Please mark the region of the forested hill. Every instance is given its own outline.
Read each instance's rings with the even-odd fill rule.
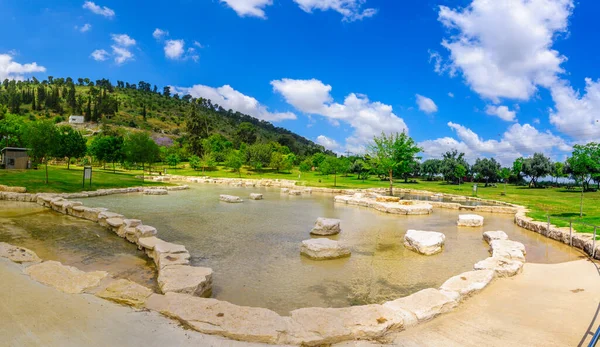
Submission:
[[[227,110],[205,98],[193,98],[189,95],[181,96],[172,94],[169,87],[160,88],[143,81],[136,83],[117,81],[116,85],[105,79],[93,81],[87,78],[54,78],[50,75],[47,80],[41,81],[34,78],[26,81],[3,80],[0,90],[0,118],[7,113],[21,115],[27,120],[52,119],[57,122],[66,121],[70,115],[83,115],[89,124],[108,125],[146,130],[156,134],[162,134],[183,145],[196,154],[202,154],[202,140],[214,134],[223,135],[236,149],[242,143],[271,143],[276,142],[287,147],[294,153],[300,156],[307,156],[319,152],[327,152],[323,147],[288,130],[233,110]]]

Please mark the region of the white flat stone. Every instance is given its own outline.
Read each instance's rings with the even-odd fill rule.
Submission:
[[[173,292],[182,293],[198,296],[206,296],[210,295],[212,288],[212,269],[203,267],[195,267],[187,265],[169,265],[159,270],[158,281],[159,287],[163,293]]]
[[[263,194],[255,193],[251,193],[249,198],[252,200],[262,200],[263,198]]]
[[[522,243],[514,241],[508,240],[495,240],[490,243],[490,250],[492,254],[492,257],[501,257],[509,259],[514,259],[525,263],[525,257],[526,251],[525,247]]]
[[[289,195],[297,196],[302,195],[302,191],[298,190],[290,190],[289,193]]]
[[[483,233],[483,238],[488,244],[495,240],[508,240],[508,235],[503,231],[487,231]]]
[[[146,195],[168,195],[168,191],[167,189],[163,189],[160,188],[156,189],[144,189],[143,194]]]
[[[489,257],[484,260],[480,261],[474,265],[474,270],[491,270],[495,271],[497,277],[511,277],[521,272],[523,266],[523,262],[517,260],[500,257]]]
[[[221,196],[220,194],[220,200],[224,202],[231,203],[240,203],[244,201],[239,197],[238,196],[226,195],[222,194]]]
[[[405,235],[404,240],[404,246],[408,249],[417,253],[425,255],[431,255],[436,254],[442,252],[445,241],[445,236],[443,233],[430,231],[408,230]]]
[[[311,234],[325,236],[334,235],[341,232],[340,223],[342,222],[338,219],[323,218],[321,217],[317,219],[317,220],[312,230],[311,229]]]
[[[459,215],[459,217],[457,223],[458,226],[475,227],[483,226],[484,221],[484,217],[478,215],[472,214],[465,214],[463,215]]]
[[[300,249],[301,254],[315,260],[321,260],[334,259],[351,256],[350,250],[336,241],[324,238],[319,238],[317,239],[311,239],[302,241]]]
[[[59,262],[53,261],[47,261],[42,263],[31,266],[25,269],[25,273],[29,275],[32,279],[60,290],[66,293],[76,294],[97,286],[101,280],[108,276],[108,273],[104,271],[84,272],[74,267],[64,265]]]
[[[463,273],[459,275],[452,277],[442,284],[439,290],[457,293],[458,301],[461,301],[486,287],[495,277],[495,272],[492,270],[477,270]]]
[[[136,283],[125,279],[118,279],[107,286],[102,290],[95,294],[96,296],[119,303],[139,308],[143,307],[148,297],[153,294],[152,290]]]
[[[413,313],[417,318],[421,322],[429,320],[440,314],[450,311],[457,306],[457,302],[449,295],[439,290],[432,288],[427,288],[411,295],[392,301],[387,302],[382,305],[394,309],[402,309]]]
[[[19,263],[40,262],[41,260],[36,253],[26,248],[21,247],[8,244],[9,243],[0,242],[0,257],[6,258],[14,262]]]

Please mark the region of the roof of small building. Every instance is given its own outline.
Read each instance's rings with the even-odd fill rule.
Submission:
[[[1,150],[0,151],[0,152],[11,151],[20,152],[24,151],[28,151],[30,149],[25,148],[11,147],[6,147]]]

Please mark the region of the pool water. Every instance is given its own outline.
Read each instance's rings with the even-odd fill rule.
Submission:
[[[210,267],[214,270],[213,285],[213,297],[240,305],[265,307],[286,315],[291,310],[309,306],[335,307],[382,302],[404,296],[428,287],[437,287],[450,277],[472,269],[474,263],[489,256],[487,244],[482,240],[482,232],[489,230],[504,230],[512,240],[523,242],[527,248],[528,262],[547,263],[563,262],[579,258],[579,253],[562,244],[516,226],[512,215],[481,213],[485,218],[485,226],[481,228],[457,228],[456,223],[459,212],[454,210],[434,209],[433,214],[426,216],[402,216],[385,214],[368,208],[333,203],[333,195],[321,194],[294,196],[283,194],[277,188],[243,188],[208,185],[192,185],[190,190],[170,193],[166,196],[147,196],[139,194],[117,195],[83,199],[85,206],[105,207],[131,218],[138,218],[158,229],[160,239],[185,245],[192,256],[192,265]],[[342,233],[332,238],[346,244],[353,251],[350,258],[325,261],[314,261],[299,255],[300,242],[311,237],[309,233],[317,217],[339,218],[342,222]],[[427,257],[406,250],[403,245],[403,237],[407,229],[438,231],[446,234],[446,244],[443,253]],[[219,201],[219,194],[237,195],[247,200],[240,204],[230,204]],[[265,199],[258,201],[248,200],[249,193],[264,193]]]
[[[133,244],[129,243],[95,223],[61,214],[31,203],[0,201],[0,241],[32,249],[42,260],[55,260],[67,265],[74,266],[84,271],[93,271],[100,270],[107,271],[116,278],[123,278],[131,280],[157,290],[156,275],[153,263]]]

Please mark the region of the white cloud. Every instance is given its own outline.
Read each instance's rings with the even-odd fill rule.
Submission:
[[[451,98],[454,98],[456,96],[451,92],[450,91],[447,95]]]
[[[200,43],[201,42],[196,41],[195,42],[194,40],[193,45],[201,49],[205,47]]]
[[[169,35],[169,32],[167,31],[162,30],[158,28],[156,28],[152,34],[155,39],[160,40],[164,37]]]
[[[296,115],[290,112],[280,113],[271,113],[266,106],[258,102],[258,100],[250,96],[245,95],[228,85],[217,88],[203,85],[195,85],[189,88],[183,87],[172,87],[173,93],[177,93],[182,95],[187,94],[197,98],[200,97],[211,100],[213,104],[217,104],[221,106],[225,109],[231,109],[254,117],[262,120],[274,122],[296,119]]]
[[[85,9],[87,9],[91,11],[96,14],[101,15],[108,18],[112,18],[115,16],[115,12],[111,9],[105,6],[102,7],[95,4],[94,2],[90,1],[85,1],[83,7]]]
[[[577,92],[566,82],[557,82],[551,89],[551,94],[555,104],[555,108],[550,111],[550,122],[562,132],[570,136],[577,141],[600,141],[600,80],[593,81],[592,79],[586,78],[585,94],[581,95]]]
[[[92,27],[91,24],[87,23],[80,27],[78,26],[73,27],[77,30],[83,33],[87,32],[87,31],[91,30]]]
[[[126,47],[135,45],[136,41],[132,38],[126,34],[111,34],[111,37],[114,42],[118,45],[122,47]]]
[[[485,110],[486,114],[496,116],[503,120],[512,122],[516,120],[516,112],[514,111],[510,111],[508,107],[506,106],[500,106],[488,105]]]
[[[23,80],[25,74],[31,74],[37,72],[45,72],[46,68],[37,64],[36,62],[24,64],[21,64],[13,60],[13,56],[9,54],[0,54],[0,80],[8,79],[13,80]]]
[[[419,108],[419,110],[428,114],[434,113],[438,111],[438,107],[437,106],[433,100],[427,97],[417,94],[416,95],[416,101]]]
[[[185,49],[184,48],[185,44],[184,40],[166,40],[164,48],[165,56],[170,59],[180,59],[183,55],[185,53]]]
[[[308,13],[311,13],[315,10],[327,11],[328,10],[333,10],[343,15],[343,21],[355,21],[374,16],[377,12],[377,10],[373,8],[362,9],[362,7],[367,0],[294,0],[302,10]]]
[[[339,143],[333,139],[327,137],[323,135],[319,135],[316,140],[316,143],[321,145],[327,149],[328,149],[335,152],[341,149],[341,147]]]
[[[133,60],[134,54],[126,48],[114,45],[111,46],[113,53],[115,62],[119,65],[123,64],[124,63],[129,60]]]
[[[273,0],[219,0],[225,3],[237,13],[240,17],[250,16],[262,18],[266,18],[264,10],[265,7],[273,4]]]
[[[364,152],[365,145],[370,142],[375,135],[379,135],[383,132],[389,133],[409,131],[403,120],[393,113],[392,107],[379,102],[371,102],[366,95],[351,93],[344,100],[343,104],[334,102],[330,92],[332,88],[316,79],[304,80],[283,79],[270,82],[275,91],[282,95],[286,101],[300,111],[305,113],[323,116],[335,125],[343,122],[350,125],[355,131],[346,140],[345,148],[356,153]]]
[[[504,1],[475,0],[466,8],[451,9],[445,6],[440,6],[439,19],[445,27],[455,34],[443,40],[442,44],[450,53],[449,62],[444,65],[438,53],[431,54],[431,58],[436,62],[435,70],[439,72],[460,70],[468,85],[482,97],[497,103],[500,98],[527,100],[537,91],[537,86],[549,87],[563,71],[560,64],[567,59],[551,48],[556,35],[567,31],[568,20],[573,8],[573,0],[508,0]]]
[[[541,152],[552,157],[557,157],[561,154],[571,151],[571,147],[561,138],[548,131],[542,133],[534,127],[528,124],[521,125],[517,123],[512,125],[501,136],[499,140],[490,139],[484,140],[477,134],[471,130],[459,124],[449,122],[448,125],[456,134],[459,140],[449,137],[424,141],[419,144],[424,148],[425,157],[441,158],[442,154],[449,150],[456,149],[460,152],[465,153],[466,159],[472,163],[476,158],[484,156],[496,158],[502,165],[508,166],[518,157],[529,156],[536,152]]]
[[[94,51],[93,51],[90,56],[95,60],[98,61],[105,61],[110,55],[106,50],[102,49],[98,49]]]

